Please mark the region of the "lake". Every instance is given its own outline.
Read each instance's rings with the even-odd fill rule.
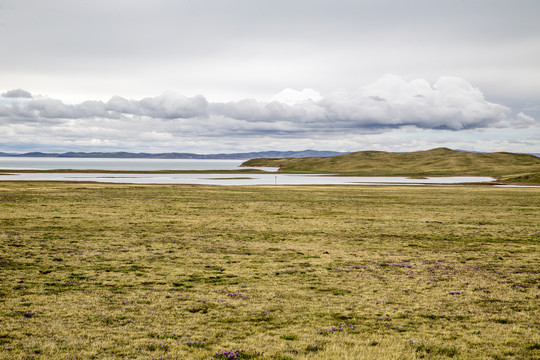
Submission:
[[[239,166],[248,159],[240,160],[214,159],[160,159],[108,158],[72,158],[40,157],[0,157],[0,169],[39,170],[56,170],[62,169],[85,170],[106,170],[139,171],[176,170],[192,170],[196,171],[207,170],[233,170],[246,169]],[[277,168],[256,168],[268,171],[277,171]]]
[[[232,170],[247,169],[239,167],[244,160],[198,159],[167,159],[71,158],[13,157],[0,157],[0,169],[15,171],[7,173],[0,174],[0,181],[68,181],[145,184],[187,184],[210,185],[359,185],[390,184],[413,185],[417,184],[446,185],[465,183],[478,183],[495,181],[490,177],[432,177],[424,179],[413,179],[405,177],[370,177],[348,176],[333,176],[317,174],[276,174],[277,168],[255,168],[272,172],[260,174],[237,174],[229,173],[225,174],[197,173],[175,174],[133,174],[125,173],[121,174],[91,173],[17,173],[16,170],[59,170],[63,169],[82,170],[111,170],[134,171],[179,170],[191,171]]]
[[[473,183],[490,182],[496,179],[489,177],[432,177],[425,179],[412,179],[405,177],[365,177],[316,175],[304,174],[300,175],[288,174],[207,174],[197,174],[193,173],[181,174],[125,174],[87,173],[14,173],[8,174],[0,174],[0,181],[70,181],[141,184],[187,184],[210,185],[361,185],[390,184],[413,185],[418,184],[447,185],[463,183]]]

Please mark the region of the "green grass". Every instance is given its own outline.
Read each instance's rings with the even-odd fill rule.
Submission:
[[[269,166],[280,167],[281,172],[310,173],[331,173],[352,174],[364,176],[410,176],[414,177],[458,175],[476,175],[497,177],[509,182],[540,183],[540,158],[532,155],[508,153],[475,153],[456,151],[445,148],[438,148],[433,150],[405,153],[393,153],[377,151],[364,151],[331,157],[293,158],[277,159],[254,159],[244,162],[243,166]]]
[[[540,192],[537,188],[342,186],[234,187],[2,182],[0,192],[0,359],[224,359],[231,354],[240,359],[540,359]]]
[[[501,180],[508,183],[523,183],[540,184],[540,171],[536,172],[532,172],[521,174],[513,174],[509,175],[501,176]]]

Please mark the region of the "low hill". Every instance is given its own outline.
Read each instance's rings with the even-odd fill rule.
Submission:
[[[505,152],[491,153],[478,153],[458,151],[445,148],[437,148],[432,150],[404,153],[394,153],[378,151],[363,151],[325,158],[319,157],[313,157],[297,159],[290,158],[272,159],[254,159],[244,162],[242,166],[262,166],[279,167],[281,172],[302,173],[331,173],[366,176],[432,176],[467,175],[492,176],[504,181],[540,183],[540,158],[533,155],[509,153]]]

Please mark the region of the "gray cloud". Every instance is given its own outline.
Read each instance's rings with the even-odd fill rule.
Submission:
[[[499,127],[523,127],[536,125],[535,119],[521,112],[515,117],[511,117],[511,108],[487,101],[482,92],[463,79],[455,77],[441,77],[432,85],[425,80],[419,79],[408,82],[395,75],[386,75],[375,82],[353,91],[343,89],[335,91],[317,100],[301,99],[289,103],[275,101],[265,102],[249,99],[229,103],[209,102],[201,95],[190,97],[168,92],[156,97],[149,97],[138,100],[128,100],[118,96],[112,97],[108,102],[88,101],[73,105],[54,99],[33,99],[22,102],[12,102],[11,106],[1,106],[0,113],[3,123],[14,121],[19,123],[28,122],[54,123],[87,119],[84,126],[91,126],[105,119],[118,121],[127,126],[159,121],[162,133],[176,133],[180,132],[215,136],[237,134],[305,134],[321,132],[342,133],[354,131],[362,132],[411,126],[422,129],[450,130],[455,131]],[[110,126],[110,122],[105,122],[100,128]]]
[[[2,97],[7,98],[31,98],[33,97],[31,93],[22,89],[14,89],[5,92],[1,94]]]
[[[133,101],[125,99],[119,96],[113,96],[106,104],[106,108],[113,112],[120,113],[135,114],[140,112],[140,105],[137,101]]]
[[[140,113],[133,115],[144,115],[156,118],[168,119],[204,117],[208,115],[207,109],[208,101],[201,95],[190,98],[170,92],[169,92],[157,97],[151,98],[146,98],[139,101],[140,109]]]

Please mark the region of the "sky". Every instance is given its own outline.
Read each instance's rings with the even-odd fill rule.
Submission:
[[[107,0],[0,0],[0,152],[20,153],[25,152],[103,151],[225,153],[276,150],[390,151],[395,152],[424,150],[439,147],[473,151],[540,153],[540,0],[527,0]]]

